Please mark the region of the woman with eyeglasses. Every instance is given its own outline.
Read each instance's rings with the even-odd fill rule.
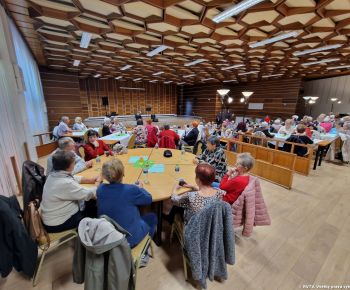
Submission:
[[[249,182],[249,171],[253,168],[255,160],[250,153],[242,153],[237,155],[237,160],[235,166],[227,171],[227,172],[222,179],[219,188],[226,191],[226,195],[223,196],[223,200],[231,204],[233,204],[245,189]]]

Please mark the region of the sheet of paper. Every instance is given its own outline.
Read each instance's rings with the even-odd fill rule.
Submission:
[[[138,161],[141,157],[145,160],[148,160],[148,156],[131,156],[128,161],[128,163],[134,163]]]
[[[164,166],[164,164],[155,164],[149,169],[149,173],[163,173],[165,169]]]

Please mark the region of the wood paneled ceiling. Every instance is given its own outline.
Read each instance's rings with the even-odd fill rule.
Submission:
[[[139,79],[145,81],[173,82],[185,84],[230,81],[243,82],[264,79],[295,77],[324,77],[330,75],[342,74],[350,68],[328,69],[332,67],[350,65],[349,55],[350,15],[350,0],[267,0],[235,16],[217,24],[211,19],[216,15],[239,0],[150,0],[137,1],[119,0],[5,0],[7,9],[12,15],[31,48],[39,64],[52,68],[78,72],[80,77],[87,77],[101,74],[101,78],[109,78],[121,76],[125,79]],[[279,35],[279,34],[297,30],[298,36],[253,49],[249,44]],[[295,52],[334,44],[342,44],[339,48],[301,56],[293,56]],[[79,46],[83,31],[92,33],[92,39],[88,48],[84,49]],[[162,44],[170,47],[161,53],[152,57],[145,54]],[[325,59],[339,59],[334,62],[304,66],[304,63],[319,61]],[[198,59],[204,59],[207,61],[191,66],[185,64]],[[133,65],[129,70],[120,71],[125,65]],[[81,60],[78,67],[73,66],[73,60]],[[234,65],[244,65],[237,68],[221,70]],[[152,75],[158,72],[163,74]]]

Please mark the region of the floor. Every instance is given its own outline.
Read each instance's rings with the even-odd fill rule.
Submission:
[[[350,285],[350,192],[349,187],[350,167],[333,164],[325,162],[317,171],[312,171],[310,176],[295,175],[292,190],[288,190],[268,182],[262,181],[263,192],[272,220],[272,226],[255,228],[251,238],[243,238],[238,230],[236,238],[236,264],[229,267],[229,279],[223,283],[217,282],[208,282],[208,290],[221,289],[302,289],[304,285],[316,284],[321,285]],[[177,243],[169,244],[169,231],[164,232],[164,242],[161,248],[155,247],[155,258],[151,260],[147,267],[139,270],[138,275],[138,290],[172,290],[195,289],[192,285],[184,280],[181,253]],[[83,289],[83,285],[73,284],[71,274],[73,247],[69,245],[47,256],[38,286],[34,289],[41,290],[63,290]],[[32,289],[30,282],[14,271],[5,279],[0,279],[0,289],[9,290]]]

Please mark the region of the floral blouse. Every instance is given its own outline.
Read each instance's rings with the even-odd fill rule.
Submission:
[[[227,170],[227,165],[225,153],[223,149],[221,148],[217,148],[212,152],[211,152],[206,149],[198,158],[200,162],[204,162],[209,164],[215,168],[216,172],[216,176],[215,180],[219,183]]]
[[[142,144],[146,143],[147,137],[147,132],[145,128],[145,126],[141,125],[137,125],[133,130],[133,132],[136,136],[135,140],[135,144]]]
[[[197,192],[199,191],[192,191],[179,196],[180,195],[172,194],[171,199],[174,205],[176,205],[185,209],[184,218],[185,224],[187,224],[191,217],[210,203],[222,200],[222,196],[225,195],[226,192],[218,188],[215,194],[215,195],[208,197],[202,196]]]

